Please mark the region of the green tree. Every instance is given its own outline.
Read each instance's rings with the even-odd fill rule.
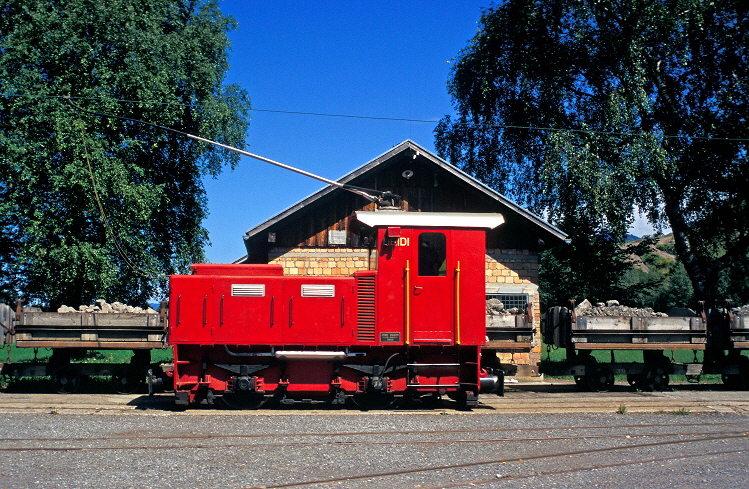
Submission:
[[[568,232],[584,219],[622,239],[637,207],[644,212],[654,225],[673,229],[676,251],[692,283],[697,300],[716,301],[721,273],[748,254],[749,238],[747,139],[749,135],[749,4],[742,0],[507,0],[483,13],[478,32],[458,57],[447,86],[458,116],[442,118],[435,131],[437,152],[504,193],[546,215]]]
[[[249,122],[249,98],[243,89],[222,83],[228,67],[228,32],[236,27],[234,20],[222,14],[215,0],[66,0],[62,1],[14,0],[0,2],[0,292],[2,301],[17,297],[50,306],[87,304],[98,298],[141,303],[165,293],[165,275],[185,271],[190,263],[203,260],[207,234],[201,223],[207,212],[202,177],[219,173],[225,164],[236,165],[239,156],[150,126],[121,119],[101,117],[74,107],[62,97],[70,95],[73,101],[89,110],[142,119],[241,147]]]
[[[567,305],[572,298],[578,302],[586,299],[594,303],[623,297],[626,292],[626,284],[622,284],[622,278],[631,267],[626,250],[617,244],[611,235],[604,230],[587,225],[584,221],[581,225],[572,229],[569,246],[562,246],[542,253],[540,259],[540,280],[543,285],[540,289],[542,310],[557,305]]]

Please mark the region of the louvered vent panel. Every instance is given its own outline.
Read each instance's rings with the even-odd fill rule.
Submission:
[[[335,285],[329,284],[303,284],[301,287],[301,296],[304,297],[330,298],[335,297]]]
[[[357,306],[357,335],[358,341],[365,342],[374,342],[376,337],[375,332],[375,275],[357,276],[358,301]]]
[[[242,297],[265,297],[265,284],[232,284],[231,291],[231,296]]]

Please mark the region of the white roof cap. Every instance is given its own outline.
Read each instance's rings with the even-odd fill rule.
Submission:
[[[505,222],[503,216],[498,213],[479,213],[417,212],[391,211],[355,211],[356,219],[371,227],[386,226],[421,227],[454,228],[475,228],[492,229],[497,227]]]

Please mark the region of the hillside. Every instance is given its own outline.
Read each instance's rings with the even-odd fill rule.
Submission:
[[[666,262],[673,262],[677,260],[677,256],[674,254],[664,250],[672,250],[674,245],[674,239],[673,234],[669,234],[660,236],[655,245],[650,247],[650,252],[656,255]],[[635,254],[631,254],[627,256],[633,263],[635,268],[639,269],[647,273],[650,271],[648,265],[643,261],[642,256]],[[628,248],[639,245],[643,242],[642,237],[628,241],[625,246]]]

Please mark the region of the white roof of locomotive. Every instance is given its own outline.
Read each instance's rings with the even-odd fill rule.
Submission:
[[[505,222],[504,217],[498,213],[458,213],[390,211],[385,210],[381,211],[359,211],[355,212],[357,220],[371,227],[384,226],[423,227],[452,228],[475,228],[492,229],[497,227]]]

